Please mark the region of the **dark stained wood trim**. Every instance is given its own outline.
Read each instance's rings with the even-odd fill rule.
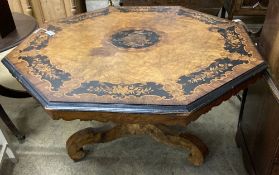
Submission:
[[[190,113],[199,109],[209,104],[227,92],[235,88],[240,84],[246,81],[260,73],[265,70],[267,66],[265,62],[248,71],[240,76],[218,88],[210,93],[193,102],[188,105],[153,105],[138,105],[120,104],[88,103],[71,103],[55,102],[49,101],[36,89],[30,85],[31,83],[19,72],[16,69],[8,60],[9,59],[3,58],[2,62],[10,72],[27,90],[35,99],[37,99],[46,110],[76,111],[81,111],[104,112],[110,112],[133,113],[139,113],[162,114],[169,114]]]

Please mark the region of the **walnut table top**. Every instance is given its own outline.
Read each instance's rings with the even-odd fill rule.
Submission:
[[[265,69],[266,65],[250,40],[244,28],[239,24],[195,11],[179,7],[123,7],[115,8],[112,7],[87,13],[47,24],[40,29],[36,31],[8,55],[2,61],[9,70],[54,118],[75,119],[92,119],[82,113],[95,112],[111,114],[120,112],[126,114],[148,114],[157,115],[162,114],[187,116],[202,109],[233,89],[238,87]],[[71,111],[79,115],[71,116]],[[68,118],[62,114],[60,112],[67,113]]]
[[[105,9],[83,14],[48,24],[36,31],[2,60],[5,66],[40,103],[53,118],[69,120],[77,119],[84,120],[95,120],[103,122],[111,121],[119,124],[114,127],[86,128],[73,134],[66,142],[66,148],[71,159],[78,161],[85,157],[84,145],[102,143],[130,135],[141,134],[149,135],[159,142],[190,151],[188,159],[192,164],[197,166],[202,165],[208,153],[208,148],[198,137],[187,133],[177,133],[167,126],[180,124],[185,126],[190,122],[239,91],[255,80],[266,69],[266,65],[250,40],[245,30],[241,25],[219,18],[181,7],[126,7],[114,8],[110,7]]]

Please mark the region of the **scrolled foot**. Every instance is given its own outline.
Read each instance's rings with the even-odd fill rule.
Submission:
[[[66,143],[66,147],[68,152],[68,154],[72,160],[77,161],[78,161],[84,158],[86,154],[84,150],[83,149],[83,145],[86,144],[88,144],[92,141],[88,138],[90,137],[84,137],[89,134],[89,136],[93,134],[90,133],[92,132],[92,128],[87,128],[82,130],[81,130],[72,135],[67,141]]]
[[[193,165],[198,166],[202,165],[204,163],[205,159],[205,158],[208,154],[209,151],[208,150],[207,146],[197,137],[193,135],[189,134],[186,134],[184,133],[179,135],[185,142],[189,142],[189,147],[190,153],[188,157],[188,159]]]
[[[86,156],[86,152],[83,148],[83,146],[90,144],[101,143],[113,140],[119,137],[113,137],[114,135],[115,129],[116,131],[118,127],[111,129],[111,126],[103,126],[105,127],[95,128],[86,128],[79,131],[75,133],[68,139],[66,143],[66,147],[68,154],[72,160],[77,161],[81,160],[82,159]]]

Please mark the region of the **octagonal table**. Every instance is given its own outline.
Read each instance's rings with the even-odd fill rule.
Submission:
[[[68,155],[74,160],[79,160],[85,156],[84,145],[111,141],[118,138],[132,134],[148,134],[158,141],[170,145],[184,148],[190,151],[189,160],[195,165],[201,165],[208,152],[206,145],[194,135],[183,133],[176,133],[167,126],[172,125],[187,125],[201,115],[246,87],[258,77],[266,69],[266,65],[241,25],[219,18],[181,7],[123,7],[115,8],[111,7],[83,14],[47,24],[40,29],[36,31],[1,61],[18,80],[41,104],[48,113],[55,119],[74,120],[95,120],[103,122],[113,122],[119,124],[113,127],[93,128],[87,128],[72,135],[67,142]]]

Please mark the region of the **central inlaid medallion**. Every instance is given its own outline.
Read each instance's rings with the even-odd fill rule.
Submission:
[[[139,30],[133,29],[129,29],[131,30],[126,30],[120,31],[112,35],[111,40],[112,44],[116,46],[117,47],[128,49],[130,48],[139,49],[148,47],[153,45],[159,41],[159,35],[156,33],[152,31],[143,29]]]

